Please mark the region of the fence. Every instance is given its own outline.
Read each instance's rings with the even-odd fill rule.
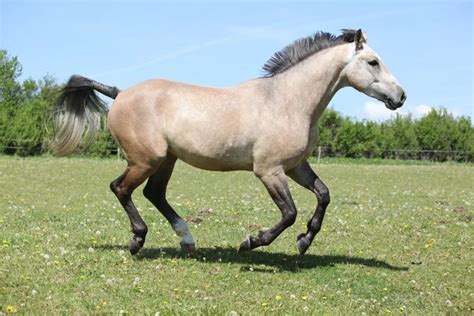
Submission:
[[[333,151],[330,147],[318,146],[313,152],[313,156],[317,158],[319,163],[322,157],[339,157],[362,158],[376,158],[402,160],[418,160],[441,161],[449,161],[470,162],[470,153],[464,150],[422,150],[400,149],[379,149],[376,154],[372,151],[366,151],[354,156],[355,155],[348,155],[337,151]]]
[[[336,151],[329,147],[321,146],[317,146],[313,152],[313,156],[320,162],[322,158],[328,157],[351,158],[377,158],[403,160],[418,160],[441,161],[452,160],[450,161],[469,162],[470,158],[469,152],[462,150],[422,150],[400,149],[378,149],[376,154],[372,151],[367,151],[353,155],[349,155],[345,153]],[[22,146],[16,145],[0,146],[0,152],[8,154],[32,155],[47,152],[49,150],[45,144],[41,145],[31,146],[26,145]],[[122,160],[123,156],[120,148],[114,147],[107,147],[106,150],[112,156],[116,156],[118,160]],[[8,140],[14,144],[27,144],[36,142],[33,140]]]

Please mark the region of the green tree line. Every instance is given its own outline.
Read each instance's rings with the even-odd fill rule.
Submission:
[[[397,115],[385,122],[360,121],[347,117],[329,107],[322,116],[319,127],[319,143],[324,155],[358,158],[381,158],[447,160],[474,162],[474,129],[468,117],[455,117],[445,109],[433,109],[424,117],[416,119],[409,115]],[[52,134],[51,113],[63,85],[48,75],[38,80],[27,79],[20,83],[22,67],[17,58],[9,56],[6,50],[0,50],[0,153],[21,155],[22,156],[49,153]],[[116,153],[116,146],[104,123],[103,128],[96,141],[83,155],[106,157]]]
[[[455,117],[444,108],[433,109],[426,115],[416,120],[410,115],[396,115],[390,119],[380,123],[372,121],[358,121],[342,115],[338,112],[329,108],[324,113],[321,119],[319,129],[320,134],[319,146],[323,147],[324,155],[357,158],[385,158],[408,159],[426,159],[438,161],[452,160],[457,161],[474,161],[474,129],[468,117]]]

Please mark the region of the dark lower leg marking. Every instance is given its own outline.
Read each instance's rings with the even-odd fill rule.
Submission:
[[[307,224],[307,232],[297,236],[297,248],[300,254],[304,254],[307,250],[321,228],[327,206],[330,202],[330,195],[327,187],[317,176],[306,161],[287,174],[297,183],[315,193],[318,201],[316,209],[312,217]]]
[[[135,172],[127,169],[124,174],[119,177],[110,184],[111,189],[117,197],[127,214],[129,218],[133,235],[129,244],[129,249],[132,255],[136,254],[144,245],[148,229],[145,223],[138,212],[131,198],[134,189],[141,183],[140,180],[145,177],[146,173]]]
[[[253,249],[260,246],[265,246],[271,244],[284,230],[295,222],[296,218],[296,209],[288,187],[286,176],[282,173],[274,174],[267,176],[261,177],[261,179],[273,200],[280,210],[282,214],[282,219],[274,226],[266,231],[261,231],[257,237],[249,236],[240,244],[239,252]]]
[[[182,237],[180,244],[183,251],[187,253],[195,252],[195,244],[192,236],[189,231],[187,223],[178,215],[168,202],[166,198],[166,191],[168,183],[173,171],[176,160],[175,156],[167,156],[166,158],[157,170],[149,179],[143,191],[145,197],[152,202],[155,207],[159,210],[168,221],[178,236]]]

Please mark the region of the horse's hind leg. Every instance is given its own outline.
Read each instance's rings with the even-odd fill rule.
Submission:
[[[296,182],[302,186],[315,193],[318,201],[316,209],[314,214],[307,224],[307,232],[299,235],[297,239],[297,247],[300,254],[304,254],[311,244],[314,238],[321,228],[327,206],[330,202],[330,197],[328,188],[319,178],[310,167],[307,161],[305,161],[289,172],[288,175]]]
[[[151,201],[156,208],[161,212],[171,225],[176,234],[182,238],[180,245],[184,252],[191,253],[195,251],[195,244],[192,236],[189,231],[187,223],[181,218],[169,204],[166,198],[166,191],[168,183],[173,171],[176,160],[176,158],[169,153],[165,160],[161,164],[154,174],[150,177],[144,189],[143,193],[146,198]]]
[[[239,252],[253,249],[260,246],[268,245],[281,234],[284,230],[295,222],[297,212],[288,187],[287,178],[282,169],[272,170],[259,177],[267,189],[271,197],[282,213],[282,219],[274,226],[268,230],[260,233],[257,237],[250,236],[241,243],[239,250]]]
[[[146,165],[129,165],[124,173],[110,184],[111,191],[113,191],[124,208],[130,220],[132,232],[134,234],[130,240],[129,249],[132,255],[136,254],[143,246],[148,229],[145,223],[138,212],[131,198],[131,196],[135,188],[139,186],[154,170],[153,166],[151,166],[144,164]]]

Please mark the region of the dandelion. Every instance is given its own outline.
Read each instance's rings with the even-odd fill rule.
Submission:
[[[137,276],[136,276],[133,281],[133,285],[136,286],[139,284],[140,280],[141,279]]]
[[[17,313],[17,309],[13,306],[11,305],[7,305],[6,307],[6,311],[9,313]]]

